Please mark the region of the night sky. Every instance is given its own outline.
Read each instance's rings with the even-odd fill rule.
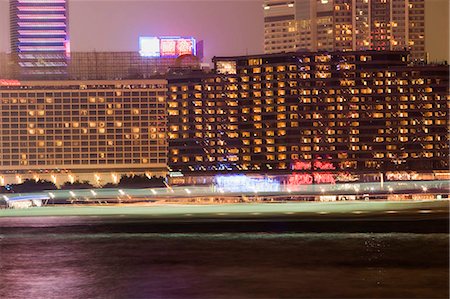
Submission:
[[[163,0],[144,0],[140,1],[128,0],[70,0],[70,30],[72,51],[138,51],[138,36],[178,35],[185,36],[193,36],[200,40],[204,40],[206,61],[213,56],[228,56],[263,53],[263,0],[206,0],[202,1],[188,0],[183,1]],[[448,60],[449,54],[449,33],[448,24],[449,16],[447,0],[426,0],[428,11],[426,19],[427,23],[427,48],[431,53],[431,60]],[[9,17],[8,0],[0,0],[0,52],[9,51]]]

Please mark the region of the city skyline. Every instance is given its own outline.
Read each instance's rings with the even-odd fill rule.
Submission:
[[[425,49],[426,38],[425,29],[425,0],[307,0],[286,1],[282,2],[278,0],[266,0],[264,6],[265,16],[264,20],[265,34],[264,49],[265,53],[276,53],[282,51],[295,51],[305,49],[310,51],[325,50],[331,51],[370,50],[400,50],[409,49],[411,61],[426,61],[428,56]]]
[[[251,1],[230,1],[223,3],[216,1],[127,1],[125,6],[125,1],[69,1],[70,21],[71,51],[137,51],[139,44],[139,36],[175,35],[193,36],[199,40],[205,40],[205,62],[209,62],[213,56],[227,56],[263,53],[264,43],[264,33],[263,0]],[[443,0],[427,0],[426,26],[427,46],[427,51],[431,51],[430,61],[439,61],[448,60],[448,4]],[[0,1],[0,52],[9,52],[9,20],[8,13],[9,1]],[[118,16],[113,22],[109,21],[110,16]],[[440,35],[429,33],[437,31],[442,32]],[[172,9],[175,2],[178,9]],[[203,26],[212,23],[217,26]],[[442,37],[446,37],[447,41],[442,42]],[[185,18],[189,14],[191,18]]]

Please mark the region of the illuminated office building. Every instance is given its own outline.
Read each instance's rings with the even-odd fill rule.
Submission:
[[[409,66],[407,62],[407,52],[397,51],[342,51],[336,52],[300,52],[232,57],[214,57],[215,73],[196,72],[168,79],[169,169],[174,172],[181,172],[186,175],[213,172],[288,173],[295,171],[308,171],[315,167],[320,170],[337,172],[362,173],[385,173],[395,171],[413,171],[428,172],[448,170],[448,75],[448,66]]]
[[[24,79],[46,78],[44,79],[60,78],[67,75],[67,60],[70,54],[70,45],[68,29],[68,0],[47,0],[43,1],[29,0],[10,0],[10,34],[11,52],[18,55],[15,58],[17,65],[17,75]]]
[[[425,61],[427,56],[425,49],[425,0],[292,0],[288,1],[266,0],[264,6],[265,53],[276,53],[303,50],[315,51],[322,50],[331,51],[384,50],[410,50],[412,61]]]
[[[25,179],[37,178],[50,180],[59,185],[68,181],[87,180],[97,185],[112,182],[117,182],[122,174],[139,173],[146,173],[150,175],[164,175],[167,169],[166,114],[166,106],[165,97],[167,81],[163,80],[68,81],[32,81],[0,80],[0,110],[1,114],[0,131],[0,185],[7,183],[19,183]]]

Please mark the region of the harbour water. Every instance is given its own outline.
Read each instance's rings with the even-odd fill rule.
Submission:
[[[19,217],[1,221],[0,232],[0,298],[301,298],[449,298],[449,238],[447,233],[347,233],[262,232],[230,232],[222,233],[200,232],[178,232],[150,233],[151,222],[142,220],[136,225],[141,227],[136,232],[109,227],[110,217],[58,217],[24,218]],[[128,219],[121,219],[125,224]]]

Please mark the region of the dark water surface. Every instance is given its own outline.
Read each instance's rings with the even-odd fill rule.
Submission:
[[[279,233],[275,232],[203,233],[196,232],[180,233],[152,233],[109,230],[104,228],[96,230],[96,224],[102,223],[102,217],[87,226],[67,226],[56,231],[55,226],[65,224],[63,218],[43,218],[31,225],[29,219],[21,218],[12,219],[7,226],[0,227],[0,298],[301,298],[376,298],[449,298],[448,239],[447,233]],[[83,223],[82,217],[71,217],[71,222]]]

